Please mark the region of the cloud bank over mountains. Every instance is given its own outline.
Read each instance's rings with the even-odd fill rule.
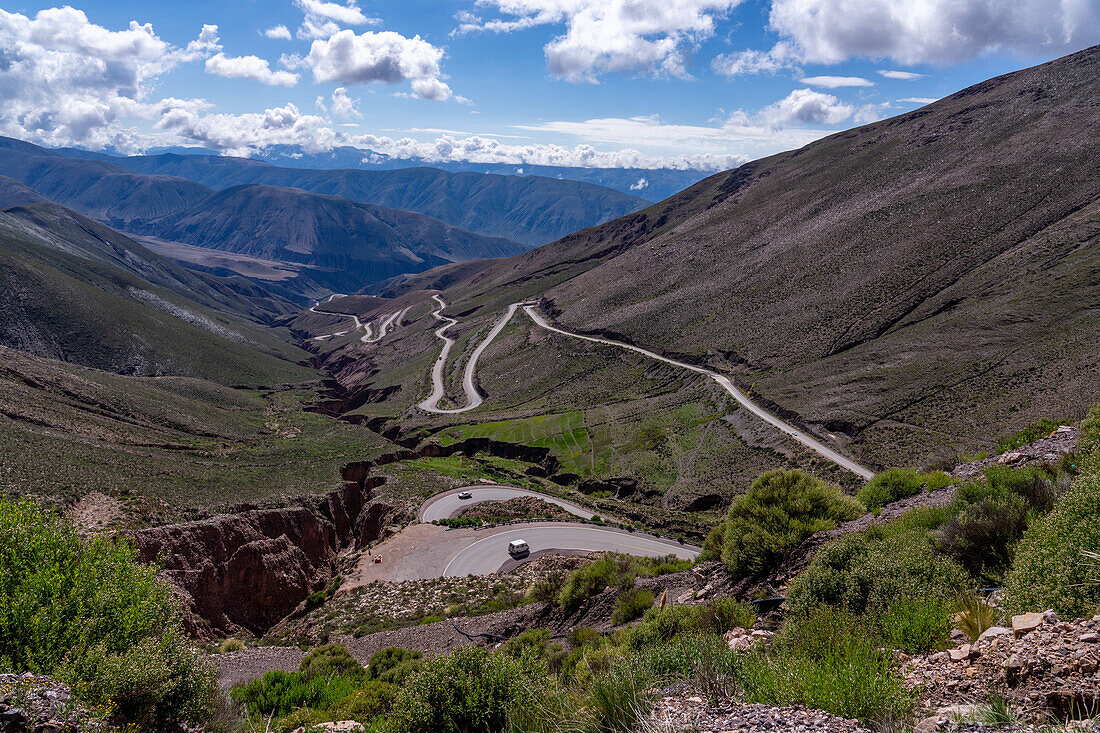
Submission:
[[[561,166],[719,169],[831,134],[839,126],[878,120],[905,105],[928,103],[932,96],[908,96],[893,100],[862,96],[884,85],[920,81],[939,68],[991,54],[1059,55],[1100,41],[1100,0],[1018,0],[1012,3],[980,0],[771,0],[759,38],[772,39],[756,48],[737,47],[742,0],[470,0],[455,16],[450,40],[541,32],[546,74],[563,86],[605,84],[613,77],[654,78],[689,85],[702,74],[731,79],[772,75],[787,79],[788,88],[754,108],[719,113],[705,124],[671,123],[655,115],[505,122],[496,134],[443,133],[430,140],[385,130],[366,133],[356,129],[364,117],[359,94],[375,88],[430,104],[468,103],[461,85],[448,75],[448,40],[385,29],[383,19],[364,12],[355,1],[289,0],[301,22],[257,27],[252,36],[261,42],[292,45],[276,62],[223,43],[217,24],[203,24],[194,39],[181,46],[165,41],[149,23],[132,22],[117,31],[92,22],[84,11],[71,7],[43,9],[32,15],[0,10],[0,133],[52,146],[72,145],[131,153],[162,145],[196,145],[227,154],[247,155],[274,145],[297,145],[312,153],[352,144],[392,156],[435,162],[460,161]],[[254,83],[289,95],[286,101],[252,111],[225,112],[203,97],[160,96],[163,78],[185,67],[215,77]],[[858,76],[828,71],[854,58],[882,65]],[[517,130],[531,136],[529,143],[507,140]],[[315,98],[315,113],[302,110]],[[291,93],[312,84],[306,95]]]

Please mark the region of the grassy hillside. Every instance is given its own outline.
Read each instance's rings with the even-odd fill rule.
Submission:
[[[714,177],[640,213],[577,234],[512,260],[487,264],[474,274],[448,267],[411,278],[388,292],[441,286],[456,310],[487,321],[507,303],[535,296],[568,329],[608,333],[724,370],[758,395],[797,415],[817,432],[875,466],[919,461],[985,447],[989,436],[1008,434],[1042,417],[1077,418],[1100,390],[1100,375],[1087,364],[1100,347],[1097,288],[1100,184],[1100,57],[1099,46],[1045,65],[986,81],[914,112],[840,134]]]
[[[121,373],[148,376],[179,375],[206,378],[225,384],[274,384],[312,379],[315,373],[296,364],[307,356],[282,340],[280,334],[228,314],[234,306],[244,312],[261,309],[230,286],[214,288],[205,280],[151,253],[125,237],[53,204],[41,204],[0,213],[0,344],[41,356]]]
[[[348,462],[372,457],[393,447],[370,432],[301,409],[316,398],[312,391],[233,389],[204,380],[182,377],[140,378],[122,376],[41,359],[0,346],[0,466],[0,494],[44,496],[68,504],[94,491],[104,494],[119,511],[121,523],[164,522],[204,514],[218,506],[327,491],[340,486],[339,468]]]

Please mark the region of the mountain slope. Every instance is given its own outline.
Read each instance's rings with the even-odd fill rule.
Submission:
[[[219,286],[148,251],[126,237],[55,204],[36,204],[0,212],[0,344],[40,356],[125,374],[144,376],[179,375],[202,377],[226,384],[258,384],[309,379],[314,373],[293,363],[306,357],[266,329],[227,314],[260,309],[233,285]]]
[[[211,192],[203,186],[184,179],[158,175],[137,175],[122,167],[100,161],[73,159],[31,144],[8,138],[0,138],[0,169],[7,176],[20,182],[46,198],[116,227],[125,227],[135,220],[150,219],[182,211],[208,197]]]
[[[515,255],[527,249],[516,242],[473,234],[416,213],[361,204],[337,197],[317,195],[294,189],[250,185],[230,188],[215,194],[182,213],[132,226],[139,231],[169,240],[268,259],[304,263],[316,268],[311,275],[337,289],[352,288],[401,273],[423,270],[434,265],[477,258]]]
[[[314,170],[276,167],[259,161],[237,158],[172,154],[119,158],[68,150],[65,154],[93,156],[144,174],[160,174],[188,179],[214,189],[250,184],[298,188],[315,193],[340,196],[354,201],[421,213],[481,235],[504,237],[530,245],[543,244],[573,232],[608,221],[641,208],[649,203],[643,199],[594,184],[534,176],[509,176],[467,172],[453,173],[431,168],[410,168],[398,170]]]
[[[883,465],[975,446],[976,436],[1014,430],[1039,417],[1072,418],[1100,391],[1100,374],[1088,365],[1100,350],[1100,46],[1051,63],[984,82],[914,112],[840,134],[708,179],[654,207],[510,260],[493,263],[448,289],[456,308],[484,303],[487,312],[524,297],[541,296],[566,328],[613,334],[732,371],[758,395],[796,413],[822,435],[846,432],[867,462]],[[450,277],[447,268],[410,279],[401,288],[431,287]]]
[[[5,176],[0,176],[0,210],[20,205],[47,202],[48,199],[20,182]]]

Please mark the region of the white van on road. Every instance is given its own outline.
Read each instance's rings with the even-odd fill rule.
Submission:
[[[510,541],[508,549],[509,553],[513,556],[520,556],[529,553],[530,548],[527,542],[521,539]]]

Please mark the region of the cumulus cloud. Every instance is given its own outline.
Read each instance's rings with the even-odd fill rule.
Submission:
[[[636,182],[629,187],[631,191],[641,191],[645,189],[650,185],[647,179],[641,176]]]
[[[70,7],[41,10],[32,17],[0,10],[0,100],[0,133],[51,145],[82,145],[133,150],[143,143],[141,135],[121,123],[127,118],[148,118],[153,113],[145,101],[157,77],[185,59],[185,51],[173,47],[155,34],[151,25],[131,22],[126,30],[112,31],[90,22],[84,12]],[[200,37],[201,45],[209,42],[210,34],[209,25]]]
[[[292,38],[290,31],[285,25],[278,25],[264,30],[263,35],[270,39],[291,40]]]
[[[786,42],[779,42],[768,51],[760,51],[751,49],[719,55],[712,62],[712,67],[717,73],[731,77],[761,73],[774,74],[784,70],[796,70],[799,65],[799,56],[793,46]]]
[[[425,142],[412,139],[370,135],[352,137],[353,144],[362,145],[391,157],[422,160],[427,163],[462,161],[489,164],[530,165],[599,168],[654,168],[717,170],[732,168],[747,161],[749,156],[732,153],[711,153],[668,155],[645,154],[631,147],[612,151],[602,151],[589,144],[581,144],[571,147],[553,144],[534,144],[522,145],[506,144],[492,137],[478,136],[459,138],[447,135]]]
[[[1015,0],[1009,3],[992,0],[862,0],[856,4],[848,0],[773,0],[770,15],[771,28],[796,45],[804,62],[837,63],[854,57],[887,58],[906,64],[930,63],[945,64],[966,61],[985,53],[1006,52],[1024,55],[1046,55],[1077,50],[1100,42],[1100,4],[1092,0]]]
[[[874,86],[874,82],[861,77],[839,76],[815,76],[802,78],[799,83],[826,88],[861,87],[869,87]]]
[[[760,117],[767,124],[773,127],[785,127],[791,125],[808,125],[813,124],[836,125],[850,118],[855,110],[853,106],[841,102],[837,97],[808,89],[796,89],[783,99],[761,110]]]
[[[339,87],[334,90],[331,97],[331,101],[328,104],[323,97],[317,97],[316,104],[320,110],[327,113],[331,111],[334,116],[345,118],[361,118],[362,116],[358,108],[359,100],[353,99],[349,97],[345,88]]]
[[[249,79],[269,85],[290,87],[295,85],[300,77],[296,74],[288,71],[274,71],[269,67],[269,62],[256,56],[252,55],[237,57],[228,57],[223,53],[219,53],[206,60],[205,67],[206,72],[223,77]]]
[[[459,13],[456,34],[480,31],[510,32],[542,25],[565,25],[565,31],[543,47],[548,66],[553,75],[570,81],[595,83],[602,73],[639,70],[644,72],[681,77],[687,77],[687,53],[691,47],[715,34],[715,20],[739,4],[742,0],[478,0],[478,6],[496,9],[500,16],[486,19],[467,11]]]
[[[328,38],[338,32],[343,26],[374,25],[381,23],[381,19],[366,16],[352,0],[343,5],[335,2],[326,2],[322,0],[295,0],[295,3],[304,14],[303,22],[297,33],[298,38],[307,40]]]
[[[440,62],[444,52],[418,36],[408,38],[392,31],[355,33],[349,29],[336,33],[326,40],[314,40],[308,57],[301,61],[312,70],[314,80],[318,82],[338,82],[346,84],[369,84],[375,82],[396,83],[408,80],[415,96],[426,99],[445,100],[451,96],[451,89],[441,79]]]
[[[921,78],[927,75],[914,72],[895,70],[878,70],[878,74],[882,75],[883,77],[895,80],[912,81]]]
[[[267,109],[259,113],[231,114],[204,114],[202,107],[182,105],[166,110],[156,125],[159,129],[172,133],[179,139],[230,155],[247,156],[259,150],[275,145],[300,145],[307,153],[315,153],[329,150],[340,142],[340,137],[325,118],[314,115],[303,115],[295,105],[289,103],[285,106]]]

